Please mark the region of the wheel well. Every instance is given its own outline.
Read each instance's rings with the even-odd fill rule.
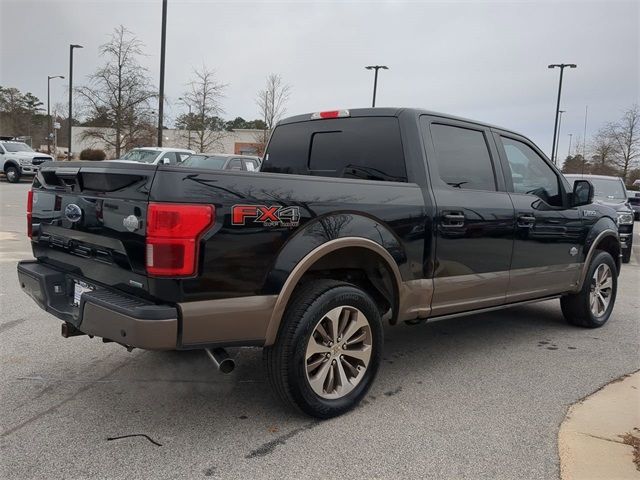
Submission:
[[[19,169],[19,167],[17,163],[11,160],[4,163],[3,170],[5,173],[6,171],[8,168],[8,167],[12,166]]]
[[[382,316],[391,310],[390,324],[396,323],[398,313],[399,289],[395,277],[386,260],[370,249],[359,247],[346,247],[327,254],[314,263],[304,274],[297,285],[296,290],[306,283],[316,279],[331,279],[344,281],[355,285],[362,289],[372,297],[379,309]]]
[[[606,236],[596,245],[595,249],[602,250],[608,252],[612,256],[617,267],[619,273],[621,265],[620,254],[620,243],[615,237],[611,236]]]

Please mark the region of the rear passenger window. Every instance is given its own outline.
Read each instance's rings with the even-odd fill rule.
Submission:
[[[286,173],[332,177],[355,178],[374,180],[407,182],[407,176],[398,122],[396,117],[357,117],[355,118],[328,119],[281,125],[275,129],[270,142],[261,168],[261,172]]]
[[[492,163],[484,133],[480,131],[448,125],[431,124],[431,133],[435,151],[437,167],[440,179],[452,188],[496,191],[495,177]]]

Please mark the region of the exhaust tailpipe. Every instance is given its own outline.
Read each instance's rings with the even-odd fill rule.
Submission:
[[[216,348],[212,350],[209,348],[204,348],[205,352],[216,366],[220,372],[226,374],[230,373],[234,370],[235,366],[235,361],[231,358],[229,356],[227,352],[224,348]]]

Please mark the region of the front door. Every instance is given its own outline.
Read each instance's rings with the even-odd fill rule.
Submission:
[[[513,244],[514,222],[514,209],[506,189],[496,149],[489,129],[470,123],[432,117],[422,117],[422,125],[428,162],[430,180],[436,206],[435,231],[435,258],[433,267],[434,287],[431,315],[436,316],[500,305],[505,302]]]
[[[516,221],[514,246],[507,302],[513,302],[565,292],[574,287],[578,279],[584,230],[579,208],[568,207],[566,191],[569,185],[538,149],[525,138],[505,132],[494,132],[507,186],[515,209]]]

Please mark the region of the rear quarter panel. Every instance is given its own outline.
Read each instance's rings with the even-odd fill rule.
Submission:
[[[216,223],[203,239],[200,255],[200,272],[197,278],[178,280],[150,280],[150,287],[158,297],[178,301],[189,301],[279,293],[290,272],[304,256],[318,246],[330,240],[350,236],[367,238],[380,244],[395,258],[404,281],[422,277],[423,253],[431,235],[425,235],[427,222],[422,191],[416,184],[262,173],[196,170],[162,166],[157,170],[149,201],[200,203],[213,204],[216,209]],[[233,205],[293,206],[300,210],[299,226],[269,226],[249,220],[245,225],[233,225],[231,219]]]

